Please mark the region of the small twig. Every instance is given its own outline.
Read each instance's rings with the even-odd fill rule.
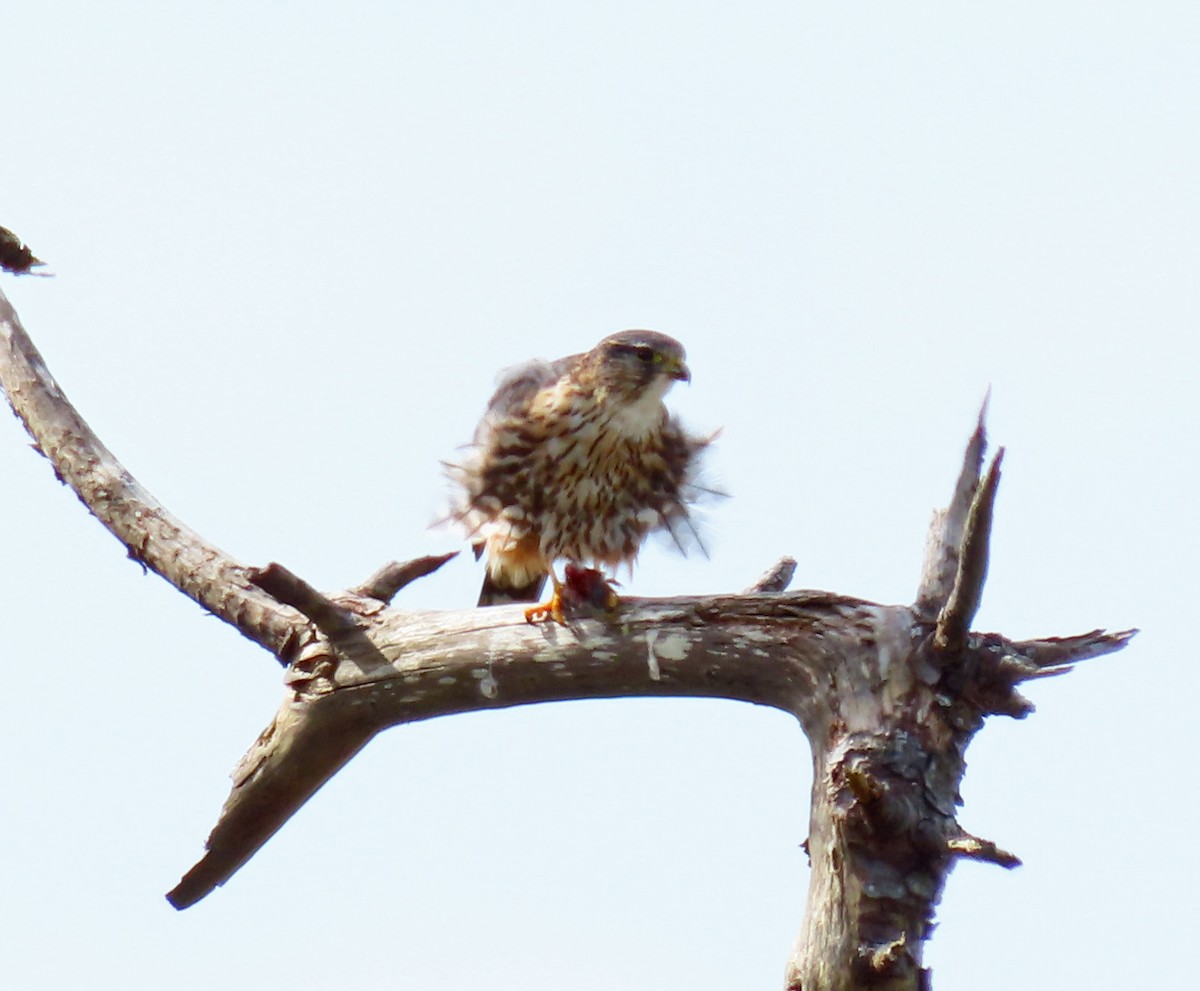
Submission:
[[[313,622],[315,626],[333,642],[338,642],[360,630],[350,613],[338,606],[327,597],[282,565],[273,562],[261,569],[251,569],[249,577],[254,584],[284,604],[296,609]]]
[[[1053,669],[1114,652],[1123,649],[1139,631],[1135,628],[1111,633],[1099,629],[1080,635],[1061,638],[1051,637],[1012,643],[1012,649],[1046,673]]]
[[[1007,869],[1012,869],[1021,865],[1022,861],[1017,856],[999,847],[993,842],[963,832],[958,836],[950,839],[947,843],[948,851],[957,856],[992,863]]]
[[[792,580],[797,564],[796,560],[789,556],[782,557],[745,590],[745,594],[764,593],[779,593],[785,591]]]
[[[991,527],[1004,450],[1000,448],[992,462],[982,486],[977,487],[968,514],[958,555],[958,565],[952,590],[938,617],[934,643],[935,650],[954,655],[962,650],[973,619],[981,603],[983,588],[987,574]]]
[[[396,594],[413,581],[432,573],[460,552],[456,551],[441,555],[430,555],[404,562],[392,562],[382,567],[362,583],[349,590],[353,594],[374,599],[385,604],[389,603]]]

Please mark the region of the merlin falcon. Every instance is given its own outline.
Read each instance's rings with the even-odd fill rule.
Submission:
[[[701,490],[696,481],[701,455],[713,438],[690,436],[662,404],[664,395],[676,381],[690,381],[683,347],[671,337],[648,330],[629,330],[607,337],[590,351],[550,362],[535,361],[504,373],[476,431],[471,452],[461,465],[449,465],[449,474],[461,490],[451,517],[467,529],[477,557],[486,556],[486,572],[479,605],[537,601],[548,575],[554,590],[549,601],[525,610],[530,623],[549,618],[564,622],[564,605],[583,601],[612,610],[617,600],[602,572],[632,566],[644,541],[653,531],[666,531],[682,550],[696,531],[689,509]],[[564,561],[565,585],[554,571],[558,561]]]

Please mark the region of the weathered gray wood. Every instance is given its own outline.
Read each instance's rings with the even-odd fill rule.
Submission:
[[[787,558],[757,581],[749,594],[624,601],[617,617],[579,616],[568,626],[526,624],[521,607],[418,613],[386,606],[398,588],[446,560],[434,557],[386,567],[353,590],[326,595],[280,566],[248,570],[173,519],[130,477],[69,406],[0,293],[0,385],[59,476],[140,561],[272,652],[286,666],[284,699],[272,722],[234,770],[234,785],[202,858],[167,897],[183,909],[228,880],[281,825],[375,735],[390,726],[457,713],[556,700],[632,696],[706,696],[773,706],[797,716],[811,744],[813,775],[809,846],[812,869],[805,920],[785,974],[789,991],[856,991],[881,988],[920,991],[930,986],[922,952],[947,874],[960,856],[1015,867],[1016,856],[962,830],[955,818],[967,744],[989,714],[1023,717],[1033,709],[1016,688],[1024,680],[1064,673],[1072,663],[1123,648],[1135,631],[1014,642],[968,629],[982,595],[999,458],[980,479],[986,442],[982,419],[969,442],[950,506],[936,514],[915,604],[886,606],[824,592],[782,592],[792,574]]]
[[[836,658],[821,641],[849,639],[859,624],[873,625],[878,607],[821,593],[794,593],[785,597],[766,595],[717,598],[625,601],[618,626],[583,618],[568,628],[554,624],[528,625],[521,606],[443,612],[387,610],[344,594],[335,598],[345,615],[357,615],[357,631],[338,630],[336,645],[324,636],[311,637],[286,675],[287,696],[273,723],[235,772],[235,785],[207,845],[208,853],[169,897],[177,907],[186,907],[222,883],[315,791],[314,776],[329,778],[346,760],[342,737],[350,734],[358,745],[389,726],[463,712],[558,700],[631,696],[730,697],[820,717],[814,681]],[[263,816],[266,805],[282,813],[277,818]],[[327,729],[310,732],[310,721]]]
[[[918,612],[925,618],[933,619],[949,599],[957,576],[960,552],[971,506],[973,502],[987,445],[984,421],[988,402],[985,396],[974,432],[969,440],[951,501],[947,507],[934,512],[929,528],[921,577],[915,602]]]
[[[789,556],[784,556],[763,573],[752,585],[745,589],[746,593],[765,592],[782,592],[789,587],[796,569],[796,560]]]
[[[975,486],[959,545],[954,552],[957,565],[951,590],[938,614],[935,646],[942,654],[959,652],[964,645],[973,619],[980,605],[988,568],[990,536],[994,506],[1004,451],[1002,447],[994,459],[982,484]]]
[[[127,472],[65,398],[4,294],[0,291],[0,383],[13,410],[34,440],[34,447],[49,460],[58,478],[75,492],[90,512],[124,545],[129,556],[167,580],[179,590],[271,652],[285,664],[292,654],[299,615],[250,583],[247,568],[177,520]]]

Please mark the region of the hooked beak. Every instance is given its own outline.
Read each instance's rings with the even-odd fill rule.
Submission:
[[[677,360],[668,362],[664,370],[668,377],[677,381],[690,382],[690,371],[686,363],[681,360]]]

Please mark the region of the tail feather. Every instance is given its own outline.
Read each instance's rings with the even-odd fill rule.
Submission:
[[[494,578],[490,568],[485,570],[485,575],[478,602],[479,607],[517,603],[538,603],[548,575],[542,573],[523,585],[518,585],[502,578]],[[473,543],[472,547],[476,560],[480,560],[485,554],[487,543],[481,540]]]
[[[539,601],[547,576],[543,574],[522,586],[514,586],[495,582],[489,571],[485,575],[478,602],[479,607],[517,603],[535,603]]]

